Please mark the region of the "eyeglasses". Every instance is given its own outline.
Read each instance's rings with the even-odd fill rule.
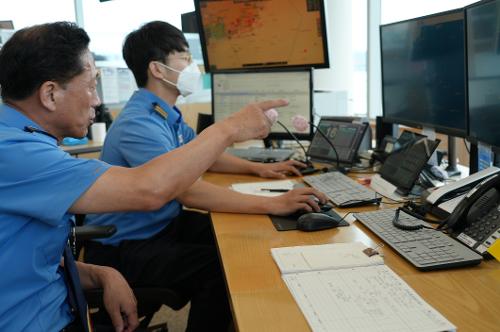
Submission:
[[[170,58],[173,59],[178,59],[183,60],[190,64],[191,64],[193,60],[192,55],[191,53],[187,52],[186,51],[186,55],[174,56]]]

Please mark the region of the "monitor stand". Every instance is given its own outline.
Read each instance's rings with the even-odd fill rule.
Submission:
[[[448,135],[448,165],[446,169],[445,170],[451,178],[451,176],[461,175],[459,174],[462,173],[458,170],[457,165],[457,154],[456,143],[456,139],[454,136]]]

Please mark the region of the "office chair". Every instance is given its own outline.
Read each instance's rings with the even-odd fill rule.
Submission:
[[[202,132],[205,129],[214,123],[213,115],[211,114],[199,113],[198,115],[197,122],[196,133],[198,134]]]
[[[167,323],[156,325],[148,330],[148,327],[154,315],[161,307],[164,304],[176,311],[182,309],[189,301],[171,289],[156,287],[132,287],[133,291],[138,303],[138,316],[142,319],[137,331],[144,331],[167,332],[168,328]],[[116,232],[116,226],[91,226],[89,225],[83,226],[85,215],[77,215],[75,233],[77,241],[76,246],[76,256],[80,257],[80,251],[84,248],[85,242],[92,239],[108,237]],[[96,312],[92,314],[92,320],[99,324],[108,325],[112,326],[111,321],[104,307],[102,289],[95,289],[84,292],[90,309]]]

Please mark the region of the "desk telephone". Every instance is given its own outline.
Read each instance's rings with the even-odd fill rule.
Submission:
[[[482,181],[466,194],[454,210],[444,221],[440,226],[448,230],[453,237],[479,253],[484,255],[486,251],[500,236],[500,174],[496,174]]]

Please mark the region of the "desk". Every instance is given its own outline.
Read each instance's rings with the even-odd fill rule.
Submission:
[[[382,241],[357,221],[351,226],[310,233],[295,231],[279,232],[275,230],[269,218],[263,215],[248,215],[224,213],[211,213],[213,226],[230,296],[231,306],[236,327],[240,331],[311,331],[298,306],[282,280],[280,273],[271,256],[269,249],[275,247],[359,241],[371,246]],[[428,272],[419,272],[387,246],[383,248],[386,264],[400,276],[425,300],[455,325],[459,331],[500,331],[500,263],[491,260],[482,263],[477,267]],[[208,173],[203,178],[210,182],[226,186],[236,182],[256,182],[258,178],[249,176]],[[341,215],[351,211],[368,211],[376,207],[337,210]]]
[[[80,154],[93,153],[100,152],[102,148],[103,142],[95,142],[91,140],[89,140],[87,144],[76,145],[68,146],[61,145],[61,148],[72,155],[77,156]]]

